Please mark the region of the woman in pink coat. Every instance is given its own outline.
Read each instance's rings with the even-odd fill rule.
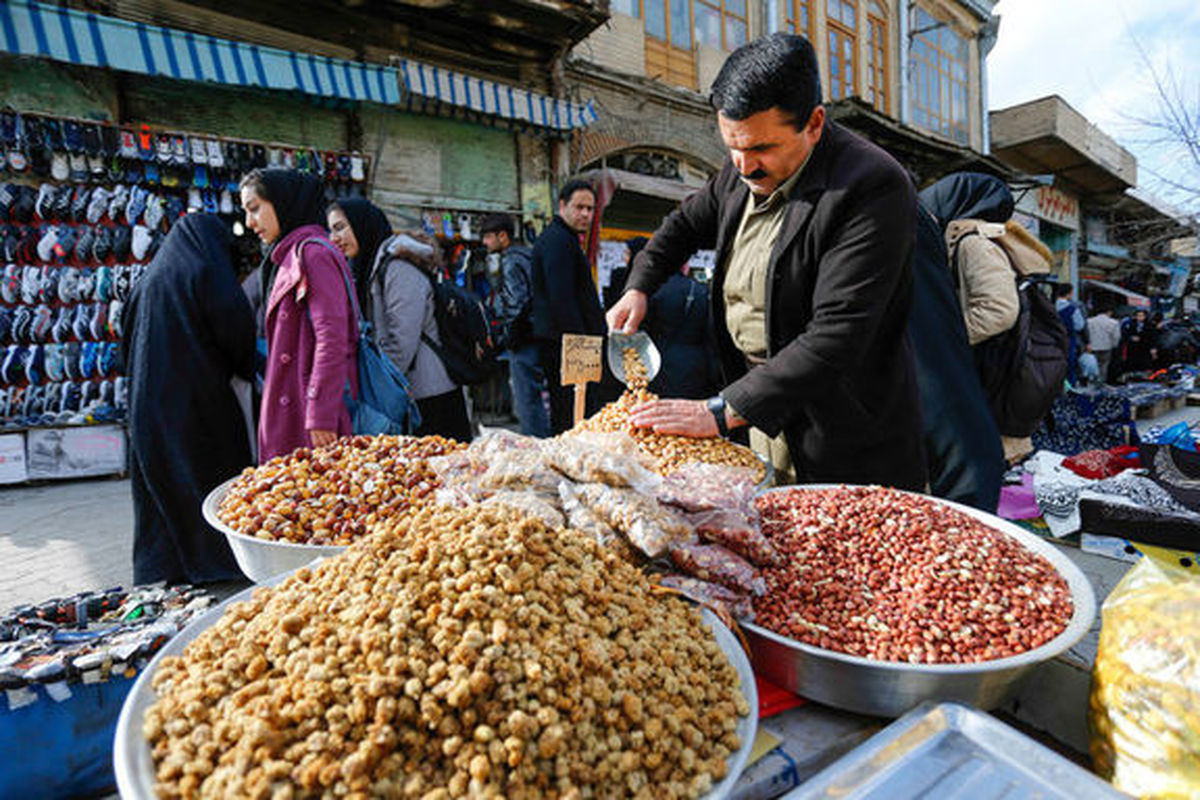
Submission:
[[[258,432],[260,463],[300,447],[324,445],[353,432],[345,400],[347,394],[357,396],[356,354],[357,318],[346,284],[347,268],[342,254],[329,242],[324,229],[324,203],[321,184],[315,177],[292,169],[271,168],[251,171],[240,183],[240,194],[247,224],[271,249],[261,268],[265,305],[265,329],[268,351]]]

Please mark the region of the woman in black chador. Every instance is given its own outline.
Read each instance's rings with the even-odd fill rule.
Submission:
[[[187,215],[176,222],[141,281],[134,288],[126,310],[125,343],[130,390],[130,469],[135,516],[134,582],[203,583],[242,578],[225,538],[203,521],[200,504],[209,491],[252,463],[246,422],[229,382],[233,376],[253,378],[255,350],[254,319],[230,258],[231,237],[224,223],[213,215]]]

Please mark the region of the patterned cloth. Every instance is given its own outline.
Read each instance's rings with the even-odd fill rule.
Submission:
[[[1070,456],[1089,450],[1108,450],[1118,446],[1138,442],[1137,431],[1133,421],[1129,401],[1120,397],[1097,393],[1085,393],[1068,390],[1056,399],[1048,417],[1032,437],[1034,446],[1040,450],[1048,450]]]
[[[1167,491],[1149,478],[1128,471],[1112,478],[1078,484],[1058,481],[1035,482],[1035,491],[1039,507],[1047,524],[1055,536],[1061,537],[1080,530],[1080,520],[1078,507],[1081,497],[1121,497],[1148,511],[1190,515],[1189,509],[1175,500]]]

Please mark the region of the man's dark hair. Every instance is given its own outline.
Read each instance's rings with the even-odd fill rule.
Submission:
[[[775,108],[791,116],[791,121],[796,130],[802,130],[814,110],[821,102],[820,75],[815,51],[807,39],[796,35],[777,33],[756,40],[737,49],[727,58],[711,88],[710,103],[715,110],[732,120],[743,120],[755,114]]]
[[[507,214],[493,213],[485,216],[482,221],[480,230],[482,234],[503,232],[507,234],[511,241],[514,237],[515,227],[511,216]]]
[[[590,192],[595,197],[595,189],[591,183],[583,179],[576,178],[567,181],[562,187],[558,194],[559,201],[563,203],[569,203],[572,197],[577,191],[584,190]]]
[[[1055,298],[1064,298],[1070,296],[1073,291],[1073,286],[1069,283],[1057,283],[1055,287]]]

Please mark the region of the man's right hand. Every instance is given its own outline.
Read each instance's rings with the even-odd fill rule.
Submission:
[[[647,296],[644,292],[634,289],[630,289],[625,292],[617,303],[607,312],[606,319],[609,331],[630,334],[636,332],[644,318],[647,310]]]

